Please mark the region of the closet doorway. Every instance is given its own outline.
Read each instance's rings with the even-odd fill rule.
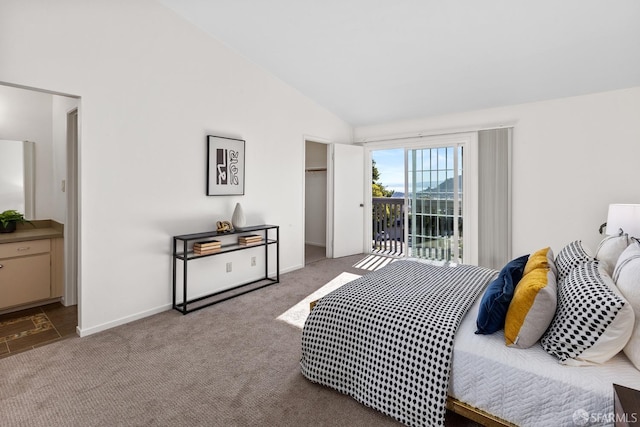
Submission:
[[[305,145],[305,261],[305,265],[318,261],[327,257],[327,187],[327,179],[328,151],[329,145],[325,143],[320,143],[306,140]]]

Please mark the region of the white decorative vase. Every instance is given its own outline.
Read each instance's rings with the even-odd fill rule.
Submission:
[[[246,226],[246,220],[244,212],[240,203],[236,203],[236,204],[232,217],[231,221],[234,228],[234,229],[239,230]]]

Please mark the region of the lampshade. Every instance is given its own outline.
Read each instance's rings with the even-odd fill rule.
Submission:
[[[640,204],[610,204],[608,212],[606,231],[606,234],[611,235],[617,235],[621,230],[631,237],[640,237]]]

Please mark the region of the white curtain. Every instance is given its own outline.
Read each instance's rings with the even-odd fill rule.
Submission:
[[[512,257],[511,208],[511,154],[512,128],[504,128],[479,131],[478,136],[479,189],[478,208],[479,213],[478,222],[478,261],[479,265],[500,270]]]

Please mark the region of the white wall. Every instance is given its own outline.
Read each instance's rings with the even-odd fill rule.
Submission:
[[[53,219],[53,208],[54,200],[52,188],[53,160],[52,131],[52,95],[44,93],[31,91],[0,85],[0,139],[12,140],[31,141],[35,143],[35,182],[36,204],[35,219]]]
[[[629,89],[457,114],[357,128],[354,132],[356,141],[391,135],[446,132],[456,129],[470,129],[503,123],[515,123],[513,153],[513,256],[528,253],[550,245],[556,253],[571,240],[582,239],[594,250],[601,237],[597,231],[600,224],[606,221],[608,203],[640,203],[640,189],[636,176],[640,154],[640,87]]]
[[[81,96],[80,173],[80,332],[85,335],[166,309],[171,299],[171,235],[213,229],[216,220],[230,218],[235,203],[241,200],[249,223],[271,223],[281,225],[281,269],[285,271],[303,266],[303,135],[314,135],[329,141],[350,142],[351,126],[233,52],[154,1],[62,0],[58,2],[9,0],[0,4],[0,81]],[[246,139],[246,196],[205,197],[205,136],[209,134]],[[211,281],[222,287],[236,277],[235,273],[224,274],[225,257],[208,258]],[[240,252],[230,255],[238,271],[245,261]]]

